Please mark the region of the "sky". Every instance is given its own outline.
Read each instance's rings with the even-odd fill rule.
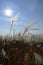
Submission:
[[[0,34],[4,34],[2,35],[9,33],[10,31],[10,23],[9,19],[14,16],[19,12],[20,13],[19,16],[18,23],[14,24],[13,26],[13,30],[16,31],[23,31],[27,25],[31,25],[33,22],[37,22],[38,20],[38,23],[31,27],[33,28],[37,28],[41,30],[29,30],[29,32],[34,33],[39,33],[37,34],[42,33],[43,35],[43,0],[0,0]],[[10,9],[12,12],[12,16],[7,16],[5,13],[6,8],[7,9]]]

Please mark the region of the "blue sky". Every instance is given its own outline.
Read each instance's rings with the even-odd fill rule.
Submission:
[[[6,16],[4,13],[5,10],[7,9],[11,9],[13,12],[12,16],[14,16],[19,12],[20,12],[20,16],[18,21],[20,22],[20,23],[16,25],[15,23],[13,26],[14,30],[17,31],[21,31],[25,28],[24,27],[26,24],[31,25],[33,21],[34,23],[35,21],[38,22],[36,21],[40,22],[38,23],[31,28],[37,28],[41,30],[34,31],[30,30],[30,32],[35,33],[43,33],[43,0],[0,0],[0,34],[5,34],[9,33],[10,29],[10,25],[9,21],[10,17]]]

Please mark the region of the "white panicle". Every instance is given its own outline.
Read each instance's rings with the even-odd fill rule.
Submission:
[[[11,18],[10,21],[11,24],[18,21],[19,13],[17,13],[17,15]]]
[[[11,33],[12,27],[14,23],[18,21],[19,14],[18,12],[16,16],[11,18],[10,21],[11,24],[10,29],[10,35]]]

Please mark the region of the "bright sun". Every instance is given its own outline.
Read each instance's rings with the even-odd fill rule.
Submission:
[[[6,9],[5,11],[5,15],[10,16],[12,15],[12,11],[10,9]]]

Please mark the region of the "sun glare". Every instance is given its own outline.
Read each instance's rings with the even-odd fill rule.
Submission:
[[[12,11],[10,9],[6,9],[5,12],[6,17],[7,16],[11,16],[12,15]]]

